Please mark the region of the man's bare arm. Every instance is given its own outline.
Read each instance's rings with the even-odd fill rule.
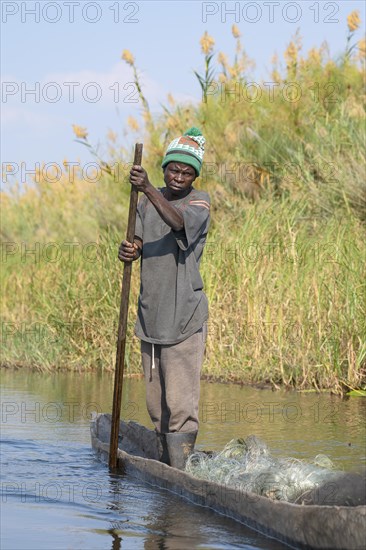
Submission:
[[[184,227],[184,220],[182,214],[167,200],[164,197],[149,181],[146,171],[140,166],[133,166],[130,173],[130,181],[139,191],[144,193],[154,206],[165,223],[175,231],[181,231]]]

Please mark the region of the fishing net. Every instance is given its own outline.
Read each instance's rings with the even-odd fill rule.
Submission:
[[[330,459],[324,455],[317,455],[311,463],[293,458],[276,458],[271,455],[265,443],[255,436],[251,435],[245,439],[234,439],[227,443],[222,451],[213,453],[197,452],[191,454],[186,463],[186,471],[196,477],[205,480],[213,481],[238,488],[245,491],[269,497],[273,499],[294,502],[304,493],[336,478],[337,474]]]

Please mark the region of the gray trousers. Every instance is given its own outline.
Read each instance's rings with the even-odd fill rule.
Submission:
[[[144,372],[146,389],[146,404],[151,419],[159,433],[180,432],[190,432],[198,430],[198,420],[200,385],[200,376],[204,355],[206,339],[206,324],[200,330],[182,342],[171,345],[154,344],[154,351],[151,343],[141,341],[142,364]]]

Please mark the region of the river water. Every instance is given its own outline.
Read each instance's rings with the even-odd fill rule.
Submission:
[[[91,449],[89,427],[91,412],[111,412],[113,377],[109,374],[81,374],[69,373],[41,374],[23,369],[17,371],[4,369],[1,373],[1,467],[2,487],[1,520],[1,549],[6,550],[149,549],[176,550],[197,549],[283,549],[285,545],[256,533],[240,524],[204,508],[193,505],[169,493],[139,482],[128,476],[111,475],[106,465],[98,461]],[[366,399],[356,397],[345,400],[325,395],[289,393],[201,382],[200,429],[196,447],[214,450],[221,449],[231,438],[253,434],[262,438],[275,456],[288,456],[311,460],[319,453],[326,454],[339,470],[358,471],[365,462],[365,425]],[[122,419],[130,419],[152,427],[145,409],[143,380],[137,379],[125,380]]]

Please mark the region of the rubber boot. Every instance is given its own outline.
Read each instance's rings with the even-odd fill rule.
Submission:
[[[156,432],[157,441],[158,459],[161,463],[162,462],[166,464],[169,464],[169,457],[166,439],[166,434],[162,433]]]
[[[196,439],[197,435],[197,432],[174,432],[165,434],[166,438],[169,458],[170,467],[171,466],[181,470],[184,470],[187,459],[189,455],[193,452]]]

